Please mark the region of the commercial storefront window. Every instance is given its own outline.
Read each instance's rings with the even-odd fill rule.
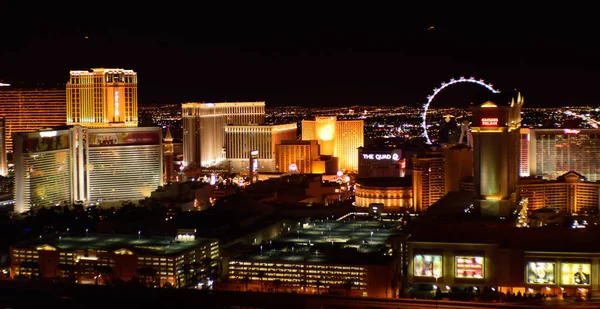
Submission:
[[[438,278],[442,277],[442,255],[422,255],[418,254],[414,256],[414,276],[427,277],[433,277]]]
[[[557,265],[553,262],[529,262],[526,267],[526,277],[527,283],[532,284],[556,284],[555,266]]]
[[[561,283],[564,285],[590,285],[591,264],[587,263],[561,263]]]
[[[484,278],[484,257],[478,256],[455,256],[455,278],[467,278],[480,279]]]

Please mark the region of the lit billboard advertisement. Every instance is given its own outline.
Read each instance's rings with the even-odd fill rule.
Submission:
[[[590,285],[591,264],[587,263],[561,263],[561,283],[564,285]]]
[[[455,278],[467,278],[480,279],[484,278],[484,257],[480,256],[455,256]]]
[[[416,254],[413,259],[414,267],[414,276],[425,277],[433,277],[438,278],[442,277],[442,255],[424,255]]]
[[[133,145],[155,145],[160,144],[160,133],[156,131],[154,132],[118,132],[104,133],[89,133],[89,146],[92,147],[120,146]]]
[[[553,262],[528,262],[526,268],[526,282],[530,284],[556,284],[555,268],[556,264]]]
[[[60,150],[69,148],[69,134],[58,134],[57,131],[52,131],[48,132],[41,132],[37,137],[30,137],[38,134],[29,134],[23,141],[23,153],[38,152]]]

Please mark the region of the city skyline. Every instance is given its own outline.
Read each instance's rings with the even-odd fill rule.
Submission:
[[[425,102],[428,94],[442,82],[462,76],[482,79],[505,91],[517,89],[527,97],[529,107],[545,107],[595,105],[593,76],[597,75],[599,64],[595,57],[597,48],[580,39],[593,32],[595,27],[586,27],[585,23],[554,26],[533,19],[512,23],[498,20],[463,22],[410,22],[384,18],[374,23],[335,16],[330,19],[314,16],[309,22],[293,18],[286,21],[265,19],[260,21],[232,18],[224,25],[217,22],[219,17],[165,19],[155,24],[141,17],[132,16],[113,23],[109,17],[103,25],[95,24],[92,18],[61,20],[58,15],[54,20],[36,19],[6,35],[5,44],[0,49],[0,81],[18,86],[22,82],[26,84],[63,85],[68,79],[69,70],[83,70],[93,67],[123,67],[139,72],[140,105],[181,103],[192,101],[217,102],[230,101],[264,101],[273,106],[301,105],[306,106],[401,105],[416,106]],[[461,85],[444,91],[436,100],[435,105],[466,107],[482,90],[473,85]],[[23,70],[25,66],[37,67],[38,74],[32,75]]]

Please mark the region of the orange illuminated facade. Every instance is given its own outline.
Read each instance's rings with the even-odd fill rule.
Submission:
[[[545,180],[538,178],[524,178],[520,180],[519,185],[520,197],[528,199],[527,209],[532,211],[543,208],[550,208],[559,213],[568,214],[576,213],[580,214],[589,213],[597,213],[600,205],[599,197],[600,195],[600,182],[588,182],[585,177],[575,172],[569,172],[553,181]]]
[[[95,234],[87,236],[52,236],[14,245],[10,249],[10,275],[12,279],[51,279],[61,281],[65,280],[81,284],[108,284],[115,279],[129,281],[136,277],[145,285],[156,287],[190,288],[197,282],[190,282],[192,276],[202,277],[201,269],[210,269],[217,266],[217,261],[220,257],[218,239],[196,239],[192,236],[179,236],[174,239],[140,237],[136,235],[109,235]]]
[[[302,120],[302,140],[318,140],[321,155],[329,155],[338,158],[338,169],[350,172],[358,172],[358,148],[364,145],[364,120],[337,120],[337,116],[318,116],[313,120]]]
[[[276,146],[276,169],[278,172],[289,173],[297,173],[308,174],[313,173],[312,168],[312,162],[319,159],[319,148],[318,141],[314,140],[309,141],[285,140]]]
[[[416,212],[421,212],[425,210],[430,206],[441,198],[447,193],[446,189],[445,170],[445,159],[442,153],[431,153],[433,154],[419,156],[414,154],[413,159],[413,174],[412,178],[413,192],[413,205]]]
[[[132,70],[95,68],[90,71],[71,71],[69,80],[66,87],[67,93],[66,111],[67,115],[67,124],[94,128],[115,127],[138,127],[138,104],[137,81],[137,73]]]
[[[5,125],[5,121],[4,117],[0,117],[0,176],[6,176],[8,172],[7,167],[7,161],[6,144]]]
[[[372,178],[358,179],[356,185],[355,199],[357,207],[368,207],[372,204],[383,204],[385,212],[396,212],[401,210],[401,208],[413,208],[413,188],[410,178],[392,177],[382,177],[380,178]]]
[[[6,152],[13,152],[13,147],[12,134],[16,132],[34,132],[40,128],[60,126],[66,124],[66,93],[64,89],[24,89],[14,88],[10,86],[0,87],[0,117],[5,117],[5,132],[4,136],[6,144]]]

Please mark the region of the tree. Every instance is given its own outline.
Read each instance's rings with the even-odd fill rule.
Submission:
[[[154,284],[156,276],[156,270],[152,268],[148,267],[142,267],[137,270],[139,276],[141,280],[142,281],[140,282],[146,286],[150,285],[148,283]]]
[[[265,272],[263,271],[259,271],[257,276],[259,277],[260,281],[261,292],[262,290],[263,292],[263,280],[265,276]]]
[[[351,296],[350,295],[351,290],[354,285],[354,282],[351,280],[347,280],[344,282],[344,286],[347,292],[347,296]]]
[[[244,285],[246,291],[248,291],[248,286],[250,282],[250,279],[247,275],[242,278],[242,282]]]
[[[320,287],[324,285],[323,284],[320,279],[317,279],[315,283],[315,284],[317,288],[318,295],[320,295]]]
[[[273,284],[275,288],[275,292],[278,292],[281,285],[281,281],[280,279],[276,279],[272,281]]]
[[[104,284],[109,284],[112,278],[113,271],[112,267],[108,266],[101,265],[97,265],[96,267],[95,265],[95,270],[98,277],[102,277],[103,279]]]
[[[302,281],[301,279],[300,285],[304,293],[305,291],[306,293],[307,281],[303,279]]]

